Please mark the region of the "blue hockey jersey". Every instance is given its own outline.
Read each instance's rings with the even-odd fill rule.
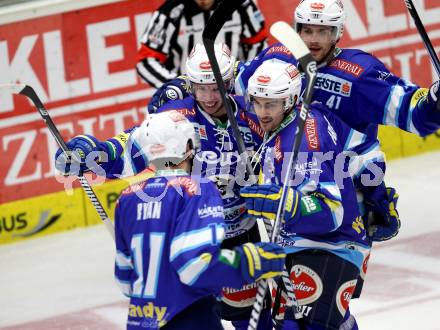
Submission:
[[[244,201],[239,194],[239,189],[247,183],[244,175],[245,169],[244,163],[240,162],[238,146],[229,123],[222,124],[202,110],[197,104],[194,97],[190,96],[182,100],[172,101],[160,108],[157,112],[176,110],[185,116],[195,127],[196,133],[199,137],[201,142],[201,150],[194,158],[192,174],[207,178],[215,182],[222,195],[225,215],[227,238],[239,235],[251,228],[256,223],[252,217],[240,218],[247,213]],[[107,177],[123,177],[136,174],[148,167],[148,161],[142,149],[136,144],[137,129],[135,128],[130,131],[124,132],[124,145],[122,154],[106,164]],[[244,111],[244,101],[242,97],[232,97],[231,101],[234,108],[239,129],[242,136],[247,150],[252,151],[261,141],[263,133],[254,115]],[[116,138],[112,138],[113,143],[121,145]]]
[[[340,121],[339,127],[334,128],[331,122],[335,123],[339,120],[335,116],[327,118],[323,113],[325,109],[319,104],[313,105],[305,126],[304,134],[302,138],[295,170],[295,176],[289,184],[301,194],[294,218],[286,221],[282,228],[279,243],[286,248],[286,252],[294,253],[301,250],[313,248],[324,249],[345,259],[360,268],[364,258],[368,254],[370,242],[366,234],[357,203],[355,190],[352,179],[349,174],[349,159],[344,157],[346,149],[359,150],[364,157],[369,157],[370,151],[374,150],[368,142],[366,148],[359,132],[356,138],[352,130]],[[283,184],[289,156],[292,151],[298,116],[294,110],[271,135],[267,135],[259,151],[261,166],[260,183],[270,183]],[[362,170],[357,167],[354,171]]]
[[[319,65],[317,78],[314,88],[313,99],[324,104],[347,124],[358,131],[373,137],[377,136],[378,124],[389,125],[423,136],[433,133],[440,128],[440,114],[425,101],[429,90],[418,86],[394,75],[376,57],[357,49],[343,49],[335,48],[334,57],[327,65]],[[299,64],[286,47],[278,43],[267,48],[254,59],[242,66],[238,75],[235,86],[238,94],[245,94],[248,80],[264,60],[275,58],[297,65]]]
[[[127,324],[129,329],[142,329],[147,323],[149,328],[161,327],[172,319],[178,313],[196,301],[209,295],[220,295],[222,286],[241,287],[244,283],[239,268],[235,268],[229,261],[232,251],[219,249],[224,236],[224,220],[222,199],[214,184],[203,180],[198,181],[182,172],[176,171],[159,171],[156,176],[142,183],[131,186],[122,193],[117,204],[115,214],[116,257],[115,264],[115,278],[123,293],[130,298]]]

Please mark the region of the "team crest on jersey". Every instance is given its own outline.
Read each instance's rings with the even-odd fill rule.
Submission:
[[[305,126],[306,137],[308,146],[310,150],[319,150],[320,146],[320,143],[317,131],[316,123],[316,119],[312,118],[308,118],[306,121]]]
[[[294,285],[295,295],[298,301],[299,305],[307,305],[312,303],[316,301],[321,295],[323,290],[323,286],[322,281],[318,274],[314,270],[304,265],[294,265],[291,270],[290,277]]]
[[[342,316],[344,316],[347,310],[352,296],[356,286],[357,280],[351,280],[342,284],[338,290],[336,296],[336,302],[338,309]]]
[[[358,64],[347,61],[340,59],[334,59],[329,65],[329,66],[338,70],[343,71],[347,73],[356,77],[360,76],[364,70],[364,68]]]

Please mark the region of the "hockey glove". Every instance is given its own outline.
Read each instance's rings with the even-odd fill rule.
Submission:
[[[180,76],[166,83],[155,92],[150,101],[148,105],[148,113],[155,113],[161,106],[170,101],[175,100],[182,99],[188,96],[189,90],[189,86],[185,76]]]
[[[77,176],[88,170],[95,171],[98,167],[97,162],[108,161],[106,144],[102,142],[90,135],[80,135],[75,137],[66,144],[70,151],[66,154],[61,148],[58,149],[55,156],[55,167],[62,175]]]
[[[399,215],[396,209],[397,202],[399,197],[394,188],[388,187],[386,189],[387,195],[386,199],[372,202],[370,201],[365,201],[368,219],[368,232],[373,242],[374,241],[385,241],[390,239],[397,235],[400,227],[400,222]]]
[[[248,212],[251,215],[264,217],[275,221],[279,203],[281,198],[282,189],[279,185],[273,184],[268,184],[266,185],[259,185],[249,186],[241,189],[240,194],[245,199]],[[294,217],[297,211],[299,197],[299,193],[295,190],[291,188],[288,188],[283,216],[283,221],[288,221]]]
[[[247,283],[252,283],[261,279],[266,279],[280,275],[284,267],[286,254],[281,246],[271,243],[247,243],[240,246],[233,248],[240,257],[239,263],[241,272],[243,277]]]

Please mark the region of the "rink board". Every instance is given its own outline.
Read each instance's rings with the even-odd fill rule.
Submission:
[[[154,90],[140,81],[135,71],[136,53],[141,36],[154,10],[163,0],[139,0],[121,1],[89,0],[67,1],[59,0],[56,7],[49,0],[46,7],[33,3],[18,6],[12,11],[0,10],[0,84],[19,81],[33,85],[65,139],[81,134],[92,134],[101,139],[111,137],[123,129],[141,122],[144,118],[146,105]],[[0,244],[79,227],[100,223],[82,192],[76,189],[73,196],[66,196],[63,185],[54,178],[53,155],[58,147],[36,111],[24,97],[10,95],[0,91],[0,143],[2,150],[2,160],[0,164]],[[436,78],[425,49],[402,1],[360,0],[355,2],[345,1],[347,20],[341,46],[363,49],[379,57],[394,73],[423,86],[429,86]],[[424,139],[392,128],[380,127],[380,139],[388,160],[404,157],[440,148],[440,132]],[[440,4],[435,0],[417,1],[419,13],[436,48],[440,47]],[[258,1],[268,25],[279,19],[291,22],[291,16],[298,0],[279,0],[277,7],[267,1]],[[125,184],[107,183],[96,188],[104,205],[111,212],[118,193]]]

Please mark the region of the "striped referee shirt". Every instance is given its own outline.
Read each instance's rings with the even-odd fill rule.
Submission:
[[[193,0],[166,0],[153,14],[148,26],[141,40],[141,46],[138,52],[137,72],[144,80],[152,86],[158,88],[165,82],[185,72],[185,63],[188,55],[195,44],[202,41],[202,32],[213,10],[209,11],[202,11]],[[230,47],[232,55],[241,60],[247,60],[253,58],[266,47],[267,32],[262,14],[253,0],[249,0],[244,2],[240,8],[234,12],[230,20],[226,21],[215,42],[224,42]],[[217,5],[217,0],[214,9]]]

